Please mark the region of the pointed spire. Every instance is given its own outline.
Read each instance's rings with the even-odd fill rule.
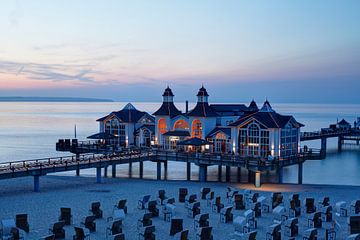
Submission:
[[[250,112],[251,111],[255,112],[259,110],[259,109],[255,101],[254,100],[253,98],[248,108]]]
[[[136,108],[130,103],[129,103],[125,105],[123,109],[124,110],[136,110]]]
[[[198,102],[208,102],[208,98],[209,94],[208,94],[206,89],[204,87],[202,83],[202,87],[199,90],[197,95],[198,99]]]
[[[261,109],[260,108],[260,112],[274,112],[274,111],[271,106],[268,100],[267,101],[267,97],[266,100],[263,105]]]

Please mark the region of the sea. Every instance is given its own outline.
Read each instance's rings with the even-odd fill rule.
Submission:
[[[78,140],[86,140],[87,136],[97,133],[99,129],[97,119],[108,114],[113,111],[122,109],[127,103],[122,102],[5,102],[0,102],[0,162],[43,158],[72,155],[70,153],[56,152],[55,145],[58,139],[74,137],[76,124],[76,132]],[[314,160],[305,162],[303,168],[303,184],[311,184],[360,185],[360,145],[346,146],[340,153],[337,148],[337,138],[328,139],[327,157],[322,160]],[[297,120],[305,125],[301,131],[315,131],[328,126],[343,118],[352,124],[360,114],[360,104],[294,104],[272,103],[273,108],[277,113],[293,115]],[[186,168],[184,163],[169,162],[168,167],[168,179],[181,180],[186,178]],[[283,179],[285,183],[297,183],[297,166],[292,166],[284,169]],[[162,104],[157,102],[136,102],[132,104],[138,109],[152,113]],[[156,165],[147,161],[144,165],[144,177],[150,179],[156,179]],[[117,177],[128,177],[128,166],[122,165],[117,167]],[[208,180],[217,181],[217,167],[209,167],[208,172]],[[263,175],[261,181],[276,181],[276,172],[270,172]],[[301,143],[314,148],[320,148],[320,140]],[[95,173],[94,169],[82,170],[81,175],[92,177]],[[192,179],[197,179],[198,169],[194,164],[192,168]],[[138,166],[133,165],[133,177],[138,176]],[[178,107],[184,111],[185,104],[179,102]],[[232,179],[236,179],[236,170],[232,169]],[[74,172],[56,173],[63,175],[74,175]],[[245,171],[242,178],[246,179]]]

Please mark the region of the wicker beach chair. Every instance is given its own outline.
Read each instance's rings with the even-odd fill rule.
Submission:
[[[155,200],[151,201],[148,202],[147,211],[151,213],[152,213],[152,217],[158,217],[159,215],[159,209],[157,207],[157,201]]]
[[[49,233],[52,233],[55,237],[57,239],[61,239],[65,238],[65,233],[64,226],[66,225],[64,221],[59,221],[61,222],[57,222],[53,224],[51,228],[49,228]]]
[[[17,214],[16,217],[16,227],[20,229],[21,229],[27,233],[29,233],[29,229],[28,216],[27,214]]]
[[[274,224],[273,224],[269,226],[267,231],[266,234],[266,240],[281,240],[281,224],[277,223],[276,223]]]
[[[214,198],[215,193],[213,192],[215,191],[212,191],[206,195],[207,206],[210,207],[211,207],[211,203]]]
[[[221,210],[224,206],[225,205],[221,203],[221,198],[222,197],[218,196],[213,200],[212,207],[212,211],[215,212],[220,213]]]
[[[292,237],[296,237],[298,235],[299,229],[299,225],[298,218],[291,218],[287,220],[286,219],[285,224],[284,235],[291,238]]]
[[[193,195],[187,195],[185,198],[185,207],[188,208],[189,208],[189,205],[197,201],[197,195],[195,194],[191,194]]]
[[[355,215],[360,213],[360,200],[355,200],[351,202],[350,207],[350,213],[351,215]]]
[[[114,208],[120,209],[124,210],[124,213],[127,214],[127,211],[128,209],[126,205],[127,204],[127,200],[125,199],[120,199],[117,205],[114,206]]]
[[[350,234],[360,234],[360,216],[351,216],[348,218],[348,222]]]
[[[360,240],[360,234],[352,234],[345,239],[347,240]]]
[[[75,233],[75,235],[73,235],[73,240],[81,240],[90,239],[90,231],[89,233],[88,229],[85,229],[81,227],[74,227]]]
[[[144,229],[141,229],[138,236],[139,236],[139,239],[144,240],[155,240],[155,227],[153,224],[152,226],[148,226],[143,228]]]
[[[197,231],[196,236],[196,240],[212,240],[213,238],[212,231],[212,227],[202,227],[204,228],[199,228]]]
[[[152,213],[145,213],[141,219],[138,219],[138,223],[137,225],[138,229],[148,226],[151,226],[152,224]]]
[[[193,202],[193,203],[189,205],[188,212],[188,216],[193,218],[197,215],[200,214],[200,202]]]
[[[308,230],[304,231],[303,236],[303,240],[317,240],[318,234],[317,229],[315,228],[309,228],[311,229],[306,229]]]
[[[72,219],[71,208],[66,208],[62,207],[61,209],[60,207],[60,215],[58,219],[58,221],[64,221],[65,223],[65,225],[71,225],[72,223]]]
[[[174,239],[184,240],[188,240],[189,230],[184,230],[174,235]]]
[[[316,212],[315,202],[314,198],[306,198],[305,201],[305,213],[310,214]]]
[[[165,201],[167,198],[165,190],[159,190],[158,193],[157,202],[159,205],[163,205],[165,202]]]
[[[281,192],[276,192],[272,193],[271,200],[272,198],[272,209],[276,208],[278,206],[283,203],[283,196]]]
[[[233,221],[233,215],[232,211],[233,207],[232,206],[228,206],[221,209],[220,214],[220,222],[227,223]]]
[[[202,200],[206,200],[206,196],[209,192],[210,194],[211,189],[207,187],[203,187],[202,189],[201,187],[200,194]]]
[[[95,223],[96,217],[94,216],[88,216],[86,217],[82,220],[82,221],[80,225],[85,227],[86,228],[91,232],[95,232],[96,230],[96,221]]]
[[[199,214],[195,216],[194,221],[194,228],[197,229],[203,227],[208,227],[209,225],[209,213],[205,213],[203,214]]]
[[[102,218],[103,216],[103,212],[100,208],[101,205],[100,202],[94,202],[91,204],[91,208],[89,212],[93,214],[93,216],[94,216],[98,219]]]
[[[110,226],[108,226],[106,230],[108,236],[109,235],[115,235],[121,233],[122,233],[122,221],[120,220],[116,220],[112,222],[111,222]]]
[[[138,208],[141,209],[145,209],[146,205],[149,201],[151,197],[150,195],[146,195],[144,196],[140,199],[138,201]]]
[[[125,240],[125,234],[123,233],[119,233],[117,234],[112,236],[112,240]]]
[[[244,210],[245,208],[244,195],[242,194],[235,194],[233,198],[234,198],[234,199],[233,203],[235,210]]]
[[[179,188],[179,202],[183,202],[181,203],[185,202],[185,198],[188,194],[188,189],[186,188]]]
[[[183,231],[183,219],[179,218],[173,218],[172,220],[171,218],[170,232],[170,236],[173,236],[178,233],[182,231]]]

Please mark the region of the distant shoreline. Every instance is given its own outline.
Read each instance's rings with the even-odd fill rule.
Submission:
[[[86,98],[66,97],[0,97],[0,102],[113,102],[113,100],[109,99],[88,98]]]

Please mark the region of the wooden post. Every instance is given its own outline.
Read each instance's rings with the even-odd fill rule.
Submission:
[[[248,183],[252,183],[252,175],[251,177],[252,173],[249,169],[248,171]]]
[[[237,170],[237,182],[240,183],[241,181],[241,167],[238,167]]]
[[[255,174],[255,187],[258,188],[261,186],[261,172],[260,171],[256,171]]]
[[[128,175],[129,178],[132,178],[132,162],[129,162],[129,166]]]
[[[80,176],[80,168],[79,167],[80,155],[78,152],[76,155],[76,160],[78,164],[77,163],[76,176]]]
[[[322,137],[321,140],[321,148],[320,153],[323,158],[327,157],[326,156],[327,143],[327,139],[326,137]]]
[[[218,181],[221,182],[222,180],[222,165],[218,165]]]
[[[107,178],[108,174],[107,175],[108,171],[108,166],[107,164],[104,168],[104,177]]]
[[[303,164],[301,161],[298,165],[298,184],[302,184],[303,182]]]
[[[342,150],[343,138],[344,137],[340,136],[338,138],[338,151],[341,152]]]
[[[167,180],[168,170],[168,161],[165,161],[164,164],[164,180]]]
[[[97,183],[101,183],[102,182],[101,171],[101,167],[97,167],[96,170],[96,181]]]
[[[116,164],[112,164],[112,178],[116,178]]]
[[[230,166],[226,166],[226,182],[230,182],[230,178],[231,170]]]
[[[187,180],[190,181],[191,179],[191,163],[189,162],[187,162],[187,169],[186,174],[187,172]]]
[[[207,174],[207,165],[199,165],[199,181],[202,182],[206,182]]]
[[[143,161],[140,161],[139,164],[139,178],[142,179],[143,179]]]
[[[157,163],[157,180],[161,180],[161,163],[159,160]]]
[[[34,178],[34,192],[40,192],[40,179],[39,181],[40,177],[39,175],[35,175]]]
[[[277,172],[278,170],[278,183],[281,184],[283,183],[283,168],[281,167],[282,168],[278,168]]]

